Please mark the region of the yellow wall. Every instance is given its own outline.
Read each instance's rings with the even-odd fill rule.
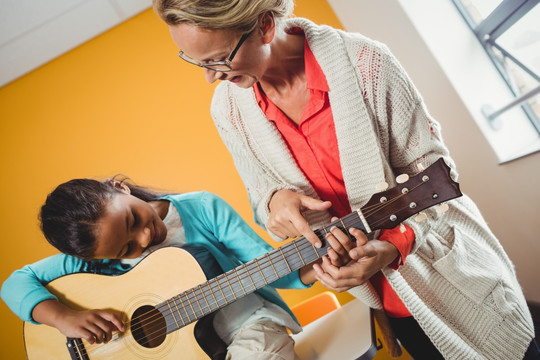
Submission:
[[[119,173],[126,174],[139,184],[180,192],[206,190],[216,193],[229,202],[255,228],[245,191],[231,159],[214,128],[208,111],[213,88],[206,83],[202,71],[179,60],[167,28],[152,11],[148,10],[0,89],[0,146],[2,175],[0,179],[0,227],[2,231],[2,246],[0,268],[0,281],[4,281],[12,271],[56,252],[43,238],[38,228],[37,213],[47,194],[59,183],[78,177],[105,177]],[[0,301],[0,359],[25,359],[22,337],[22,322]],[[325,0],[297,0],[296,15],[309,18],[316,22],[342,27]],[[281,292],[291,306],[321,291],[322,287],[318,285],[309,290]],[[260,228],[256,228],[263,237],[275,245]],[[348,300],[347,295],[341,295],[342,302]]]

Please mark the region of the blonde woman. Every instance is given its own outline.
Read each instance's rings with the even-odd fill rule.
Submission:
[[[201,68],[210,84],[221,80],[214,93],[211,112],[215,124],[245,184],[257,223],[278,239],[304,235],[315,245],[320,242],[311,229],[359,208],[368,200],[378,183],[395,184],[396,174],[415,174],[442,157],[451,168],[453,177],[457,178],[456,168],[442,139],[440,126],[429,114],[422,98],[402,67],[385,45],[360,35],[317,25],[307,19],[291,17],[294,5],[293,0],[153,0],[155,11],[168,25],[181,59]],[[402,227],[372,235],[371,242],[359,234],[353,243],[342,232],[335,235],[354,260],[344,267],[335,266],[339,252],[328,251],[330,258],[315,267],[320,281],[328,287],[340,291],[348,290],[374,308],[385,310],[396,336],[415,359],[509,359],[538,358],[532,320],[511,262],[470,198],[464,196],[449,203],[449,211],[442,217],[430,209],[425,222],[406,221]]]

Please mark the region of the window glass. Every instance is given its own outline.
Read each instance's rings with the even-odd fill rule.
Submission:
[[[511,27],[507,30],[497,39],[497,43],[523,64],[538,75],[540,72],[540,7],[536,6]]]
[[[486,18],[503,0],[462,0],[461,2],[468,12],[475,24],[478,24]]]

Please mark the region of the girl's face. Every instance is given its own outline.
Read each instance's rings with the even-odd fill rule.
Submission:
[[[96,250],[93,258],[100,259],[137,258],[149,247],[158,244],[165,240],[167,233],[167,229],[163,221],[168,209],[168,201],[154,201],[148,203],[133,196],[128,193],[122,192],[114,196],[106,206],[104,214],[98,221],[96,225]]]
[[[173,41],[186,56],[202,64],[223,61],[228,58],[239,42],[241,34],[225,30],[207,30],[185,23],[169,26]],[[234,57],[231,64],[232,70],[227,72],[219,72],[204,68],[206,80],[210,83],[220,80],[230,81],[241,88],[249,88],[259,81],[263,75],[270,55],[270,48],[269,44],[271,40],[268,33],[263,34],[257,27],[241,45]]]

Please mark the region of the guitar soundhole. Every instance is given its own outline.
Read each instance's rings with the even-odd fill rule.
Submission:
[[[166,337],[166,322],[163,316],[155,307],[148,305],[139,308],[134,312],[131,323],[131,331],[133,336],[137,343],[146,348],[154,348],[162,344]]]

